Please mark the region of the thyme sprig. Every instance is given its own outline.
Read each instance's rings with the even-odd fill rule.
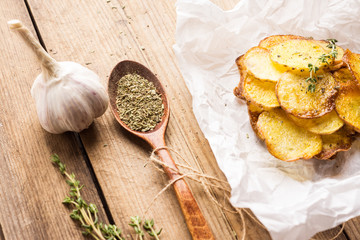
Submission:
[[[61,162],[59,157],[56,153],[51,156],[51,161],[58,166],[60,173],[66,177],[66,182],[70,187],[69,196],[66,196],[62,203],[73,206],[74,208],[70,214],[70,218],[79,222],[84,230],[82,233],[85,235],[89,235],[96,240],[126,240],[122,236],[122,230],[115,225],[99,222],[98,214],[98,210],[95,204],[91,203],[89,204],[81,197],[81,191],[85,185],[80,185],[80,181],[76,180],[74,173],[69,174],[66,170],[66,165]],[[159,236],[162,230],[158,231],[154,230],[154,220],[145,220],[143,225],[139,216],[130,217],[131,221],[129,225],[133,227],[137,236],[141,240],[145,239],[144,236],[144,232],[141,228],[143,227],[152,238],[159,240]]]
[[[308,91],[312,92],[311,93],[315,92],[317,80],[316,73],[319,69],[318,67],[313,65],[314,64],[309,63],[308,66],[310,74],[310,75],[306,80],[306,82],[310,82],[309,83],[307,90]]]
[[[162,230],[162,228],[158,231],[157,232],[154,228],[154,220],[152,219],[150,220],[145,220],[144,225],[143,224],[144,229],[148,232],[149,235],[153,237],[157,240],[159,240],[158,236],[161,234]]]
[[[157,240],[159,240],[159,235],[160,235],[162,231],[162,227],[159,231],[156,231],[154,228],[154,220],[152,219],[150,220],[145,220],[143,226],[143,227],[150,236]],[[133,227],[138,236],[140,240],[143,240],[144,235],[144,231],[141,229],[141,225],[142,221],[141,221],[140,217],[136,216],[135,217],[131,217],[131,222],[129,225]]]
[[[141,228],[141,220],[139,216],[134,216],[136,217],[131,217],[131,223],[128,224],[133,227],[140,240],[143,240],[144,234],[143,230]]]
[[[338,53],[337,49],[336,48],[336,42],[339,42],[335,39],[327,39],[328,43],[327,48],[329,48],[332,50],[327,54],[322,54],[318,59],[321,63],[325,63],[328,65],[330,64],[328,60],[333,59],[333,60],[337,57]],[[316,89],[316,84],[318,79],[316,75],[316,72],[320,69],[311,63],[309,63],[308,66],[310,74],[310,78],[309,76],[306,80],[306,82],[309,82],[308,89],[307,87],[307,92],[309,92],[314,93]]]
[[[329,48],[331,48],[331,52],[328,54],[335,59],[337,57],[338,53],[337,49],[336,48],[336,43],[339,42],[335,39],[328,39],[326,40],[330,43],[326,46]]]
[[[325,63],[329,65],[328,59],[335,59],[337,57],[338,53],[337,49],[336,48],[336,44],[337,40],[335,39],[328,39],[326,40],[330,43],[326,46],[332,50],[327,54],[323,54],[319,57],[319,61],[322,63]]]
[[[111,239],[116,240],[125,240],[121,236],[121,230],[117,226],[109,224],[110,225],[104,224],[99,222],[98,215],[98,210],[95,204],[92,203],[88,204],[82,197],[80,192],[85,185],[80,185],[80,183],[75,177],[74,173],[69,174],[66,170],[66,165],[61,162],[59,156],[55,153],[51,158],[52,162],[56,164],[59,168],[60,172],[67,178],[66,182],[70,187],[69,197],[67,195],[63,201],[64,204],[72,205],[74,208],[70,215],[71,218],[80,222],[81,226],[84,230],[82,233],[85,235],[91,235],[94,239],[99,240]]]

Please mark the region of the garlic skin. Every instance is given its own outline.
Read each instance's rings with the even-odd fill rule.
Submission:
[[[59,68],[57,72],[57,77],[48,77],[42,73],[36,79],[31,89],[31,96],[35,99],[38,117],[41,125],[48,132],[57,134],[69,131],[79,132],[89,127],[95,118],[99,117],[107,110],[109,99],[107,93],[101,84],[98,76],[92,71],[75,62],[58,62]]]
[[[79,132],[89,127],[95,118],[99,117],[104,114],[109,104],[109,98],[105,89],[102,85],[97,74],[85,67],[77,63],[68,61],[60,62],[55,61],[41,46],[36,40],[28,29],[18,20],[12,20],[8,22],[11,29],[17,30],[28,44],[29,44],[37,55],[42,64],[42,72],[35,80],[31,89],[31,95],[35,100],[38,118],[42,127],[47,131],[51,133],[58,134],[68,131]]]

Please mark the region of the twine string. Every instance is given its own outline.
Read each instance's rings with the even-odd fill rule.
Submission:
[[[143,215],[146,216],[151,207],[159,197],[177,181],[181,179],[189,179],[201,184],[207,195],[215,205],[227,212],[240,215],[241,222],[241,226],[243,226],[242,236],[241,240],[246,240],[246,222],[245,218],[244,213],[252,220],[258,225],[262,228],[267,231],[267,228],[248,210],[244,208],[237,208],[232,206],[235,210],[231,210],[227,208],[216,199],[211,192],[209,188],[211,187],[218,190],[222,190],[224,193],[224,197],[226,201],[230,202],[229,196],[231,192],[231,189],[227,181],[222,180],[218,178],[205,174],[191,166],[191,164],[178,152],[168,147],[164,146],[165,147],[160,147],[153,150],[148,160],[157,170],[164,173],[164,170],[160,166],[168,168],[175,172],[180,176],[175,179],[171,180],[161,191],[156,194],[145,210]],[[164,149],[170,151],[176,154],[185,164],[179,163],[174,159],[174,163],[176,167],[170,166],[162,161],[157,157],[156,152]],[[345,227],[345,223],[343,223],[341,228],[335,236],[328,240],[335,240],[343,231]]]
[[[158,197],[174,183],[180,179],[182,179],[185,177],[201,184],[203,187],[206,193],[215,204],[227,212],[236,213],[236,211],[228,209],[225,206],[218,202],[211,193],[209,189],[209,186],[222,190],[230,194],[231,190],[226,181],[217,178],[212,176],[207,175],[192,167],[190,165],[179,153],[167,147],[160,147],[153,150],[149,159],[150,161],[157,170],[163,172],[165,171],[159,167],[159,165],[168,168],[177,173],[177,174],[181,176],[169,182],[154,198],[151,202],[153,203]],[[175,165],[176,167],[171,166],[157,158],[156,152],[163,149],[170,150],[176,154],[182,161],[187,164],[180,164],[174,160]],[[185,168],[188,172],[183,172],[178,168],[175,167]],[[144,213],[147,213],[151,205],[149,205]],[[216,183],[211,183],[206,180],[210,180]],[[227,187],[222,186],[221,184],[226,184]],[[226,197],[228,200],[229,198],[227,195]]]

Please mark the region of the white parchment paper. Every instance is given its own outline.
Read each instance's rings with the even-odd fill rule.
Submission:
[[[249,124],[246,105],[234,97],[233,90],[239,81],[239,74],[235,62],[236,58],[258,43],[264,37],[275,34],[292,34],[313,37],[317,39],[337,38],[338,45],[360,53],[360,0],[316,0],[279,1],[241,0],[232,11],[224,11],[207,0],[178,0],[176,5],[177,17],[176,42],[174,49],[182,74],[193,97],[193,110],[200,126],[211,146],[220,167],[225,174],[232,188],[231,202],[234,206],[250,208],[267,228],[273,239],[308,239],[316,233],[335,226],[353,217],[360,215],[360,141],[355,141],[350,151],[339,154],[336,160],[328,161],[312,160],[287,163],[276,159],[269,154],[264,144],[257,139]]]

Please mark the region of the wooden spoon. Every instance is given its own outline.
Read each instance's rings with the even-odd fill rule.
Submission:
[[[168,150],[161,147],[166,147],[165,140],[165,131],[168,123],[169,115],[169,102],[163,87],[155,75],[146,67],[134,61],[122,61],[115,66],[110,76],[108,84],[108,92],[110,99],[110,104],[112,112],[119,124],[131,133],[143,139],[149,143],[153,149],[162,148],[157,151],[157,153],[160,158],[168,167],[164,166],[164,170],[170,179],[173,180],[182,177],[177,172],[169,168],[177,169],[177,168]],[[161,94],[164,107],[164,114],[161,121],[156,126],[153,130],[145,132],[135,131],[131,129],[121,120],[117,110],[116,102],[117,90],[117,83],[121,77],[130,73],[136,73],[153,83],[160,94]],[[178,179],[173,185],[177,198],[179,202],[189,230],[193,239],[215,239],[187,183],[182,179]]]

